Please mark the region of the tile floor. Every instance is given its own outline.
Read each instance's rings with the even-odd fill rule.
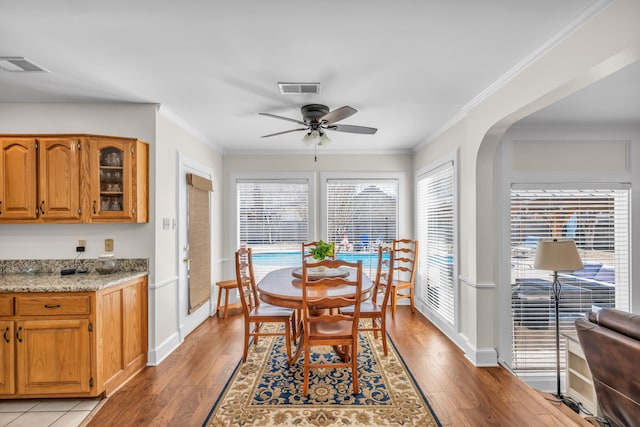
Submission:
[[[42,427],[46,426],[55,427],[77,427],[83,425],[83,422],[98,405],[101,401],[98,399],[43,399],[41,400],[0,400],[0,426],[15,427]]]

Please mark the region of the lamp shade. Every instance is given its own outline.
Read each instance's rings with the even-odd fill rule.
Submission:
[[[556,271],[568,271],[579,270],[584,267],[575,243],[573,240],[560,240],[555,239],[551,240],[538,240],[535,258],[533,267],[536,269]]]

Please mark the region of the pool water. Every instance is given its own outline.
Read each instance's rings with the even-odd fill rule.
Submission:
[[[288,252],[267,252],[253,253],[252,259],[256,276],[260,276],[269,271],[279,268],[301,266],[301,251],[290,251]],[[343,252],[338,254],[337,258],[343,260],[350,262],[355,262],[362,259],[363,271],[370,276],[375,274],[377,266],[377,252]]]

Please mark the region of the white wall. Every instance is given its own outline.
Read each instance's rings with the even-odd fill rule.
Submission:
[[[149,339],[150,343],[149,364],[156,364],[166,357],[180,342],[179,335],[179,327],[178,287],[179,263],[184,255],[178,245],[178,226],[173,227],[174,222],[178,224],[178,180],[186,178],[178,176],[178,152],[214,170],[213,183],[214,190],[211,197],[212,221],[212,232],[214,239],[211,246],[212,258],[212,282],[218,281],[223,277],[220,270],[222,246],[222,239],[214,236],[222,236],[222,156],[209,146],[200,138],[190,133],[162,114],[158,114],[156,142],[158,148],[155,166],[158,172],[156,176],[155,245],[155,282],[150,287],[150,299],[149,314],[150,322]],[[169,218],[170,228],[163,231],[162,218]]]
[[[498,323],[499,218],[498,201],[498,145],[506,129],[518,120],[640,59],[640,30],[636,17],[640,15],[640,2],[629,0],[618,0],[536,58],[531,59],[517,74],[473,104],[459,122],[418,150],[414,159],[414,170],[418,169],[435,160],[444,153],[460,149],[459,209],[460,213],[460,311],[462,315],[455,342],[465,342],[463,348],[468,358],[478,365],[495,364],[497,359]]]

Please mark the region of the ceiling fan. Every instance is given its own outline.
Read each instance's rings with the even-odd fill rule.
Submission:
[[[294,122],[304,127],[283,131],[262,136],[263,138],[299,131],[307,131],[302,141],[316,145],[325,145],[330,141],[325,132],[327,130],[351,133],[364,134],[375,134],[378,129],[369,127],[340,124],[336,123],[351,116],[358,111],[350,106],[344,106],[331,111],[327,106],[319,104],[311,104],[301,106],[302,120],[295,119],[262,112],[258,114]]]

